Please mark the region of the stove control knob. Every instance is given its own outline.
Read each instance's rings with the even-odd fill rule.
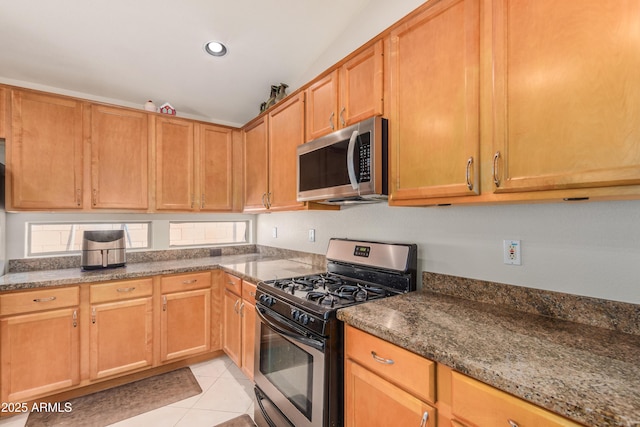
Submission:
[[[309,322],[309,317],[308,315],[303,313],[304,314],[300,314],[299,317],[298,321],[304,325],[307,325]]]
[[[292,319],[296,321],[299,321],[300,315],[300,311],[296,309],[292,309],[291,312]]]
[[[264,304],[268,306],[273,306],[275,303],[276,302],[274,297],[264,294],[262,294],[259,299]]]

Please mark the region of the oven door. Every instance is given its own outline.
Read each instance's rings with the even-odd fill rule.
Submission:
[[[256,324],[256,353],[254,378],[256,385],[273,405],[296,427],[323,426],[324,398],[324,382],[325,360],[324,350],[327,342],[321,337],[315,337],[273,311],[257,303],[256,310],[258,320]],[[256,404],[255,412],[262,412],[260,419],[272,420],[277,419],[279,415],[274,407],[269,414],[269,405]]]

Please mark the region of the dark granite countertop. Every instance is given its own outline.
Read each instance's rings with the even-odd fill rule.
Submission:
[[[275,256],[264,255],[259,253],[227,255],[208,257],[142,262],[128,264],[124,267],[99,270],[83,271],[79,268],[70,268],[10,273],[0,277],[0,292],[15,290],[24,290],[55,286],[63,286],[84,283],[131,279],[156,275],[182,273],[215,269],[219,268],[254,282],[276,278],[289,277],[324,271],[323,267],[313,265]]]
[[[426,291],[420,291],[340,309],[337,317],[351,325],[502,390],[589,426],[640,426],[640,336],[519,311],[506,307],[477,302]]]

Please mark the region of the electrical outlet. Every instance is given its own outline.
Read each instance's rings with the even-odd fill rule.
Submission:
[[[520,240],[503,240],[504,256],[504,264],[515,265],[521,265],[521,244]]]
[[[277,238],[278,237],[277,234],[277,227],[273,227],[272,232],[272,236],[273,238]]]
[[[309,229],[308,234],[308,241],[311,242],[315,242],[315,229]]]

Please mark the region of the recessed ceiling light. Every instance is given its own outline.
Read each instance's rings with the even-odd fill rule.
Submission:
[[[222,56],[226,55],[227,51],[227,47],[220,42],[216,41],[210,41],[205,44],[204,48],[207,53],[213,56]]]

